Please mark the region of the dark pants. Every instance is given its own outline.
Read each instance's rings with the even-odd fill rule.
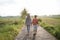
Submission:
[[[29,34],[30,30],[30,25],[27,25],[27,31]]]

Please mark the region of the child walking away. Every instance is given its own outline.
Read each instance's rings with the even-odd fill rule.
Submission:
[[[37,32],[38,22],[37,15],[35,15],[32,21],[33,26],[34,30],[33,29],[34,33],[33,36],[35,36]]]
[[[30,29],[31,21],[30,14],[27,14],[26,20],[25,23],[27,27],[27,32],[29,35]]]

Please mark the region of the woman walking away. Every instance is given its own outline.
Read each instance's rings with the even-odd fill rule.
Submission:
[[[37,31],[38,23],[37,15],[35,15],[32,21],[33,26],[34,30],[33,29],[34,33],[33,35],[36,35]]]
[[[30,14],[27,14],[26,20],[25,23],[27,27],[27,32],[29,35],[30,29],[31,21]]]

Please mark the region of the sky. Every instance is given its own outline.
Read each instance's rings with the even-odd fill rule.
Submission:
[[[60,0],[0,0],[0,16],[17,16],[21,15],[21,11],[25,8],[26,9],[29,14],[30,12],[30,15],[40,15],[38,16],[47,15],[55,15],[60,14]]]

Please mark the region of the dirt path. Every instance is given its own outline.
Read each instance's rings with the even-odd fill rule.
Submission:
[[[26,27],[23,27],[20,33],[19,33],[15,39],[15,40],[57,40],[57,39],[46,31],[46,30],[39,26],[37,31],[37,35],[33,37],[33,27],[29,28],[31,29],[30,32],[29,36],[28,37]],[[35,39],[33,39],[33,38],[34,38]]]

